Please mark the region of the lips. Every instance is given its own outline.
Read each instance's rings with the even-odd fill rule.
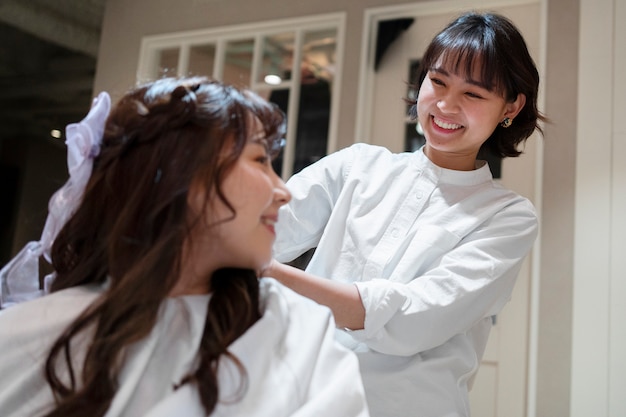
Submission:
[[[442,129],[449,130],[456,130],[461,128],[464,126],[459,124],[447,122],[434,116],[432,118],[435,125]]]
[[[278,217],[273,215],[271,216],[262,216],[261,221],[264,224],[270,226],[274,226],[276,223],[278,219]]]
[[[275,225],[279,217],[275,216],[264,216],[262,217],[261,218],[261,223],[267,227],[271,232],[275,234]]]

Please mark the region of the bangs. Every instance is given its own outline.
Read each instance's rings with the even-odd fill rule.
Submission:
[[[445,36],[441,34],[435,38],[425,54],[422,64],[422,75],[431,70],[438,68],[444,69],[448,72],[473,82],[489,91],[503,94],[506,90],[503,66],[496,52],[496,43],[495,34],[487,31],[483,32],[477,31],[473,33],[465,31],[457,34],[448,32]]]
[[[258,119],[264,128],[265,140],[271,157],[274,158],[279,154],[283,147],[285,142],[286,126],[286,117],[283,111],[275,104],[264,100],[259,96],[254,93],[248,91],[246,95],[248,100],[245,104],[247,112]]]
[[[278,106],[263,99],[253,91],[240,89],[234,86],[227,85],[223,87],[219,100],[215,101],[212,111],[223,127],[225,136],[230,136],[234,141],[234,149],[233,160],[237,160],[250,137],[256,133],[250,130],[254,128],[253,120],[257,120],[263,128],[264,139],[272,158],[276,156],[281,147],[279,145],[283,139],[286,132],[286,116]],[[214,88],[214,86],[208,85],[204,88]]]

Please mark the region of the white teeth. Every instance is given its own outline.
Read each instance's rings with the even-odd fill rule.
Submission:
[[[454,129],[458,129],[462,127],[462,125],[451,123],[447,123],[440,120],[436,118],[434,118],[434,123],[438,126],[444,129],[452,130]]]
[[[262,221],[264,224],[272,226],[276,224],[276,221],[272,219],[267,218],[263,218]]]

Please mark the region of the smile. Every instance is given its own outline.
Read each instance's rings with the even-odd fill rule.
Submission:
[[[269,226],[274,226],[276,223],[276,221],[272,219],[264,218],[262,218],[262,223]]]
[[[277,218],[272,216],[264,216],[261,218],[261,222],[266,225],[270,226],[274,226],[276,224],[277,220]]]
[[[274,236],[275,234],[275,225],[277,221],[277,216],[263,216],[261,219],[261,224],[263,224]]]
[[[463,126],[458,124],[445,122],[433,116],[433,120],[434,124],[443,129],[450,130],[454,130],[462,128]]]

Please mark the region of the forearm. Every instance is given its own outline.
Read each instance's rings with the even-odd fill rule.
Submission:
[[[354,284],[338,282],[318,277],[291,266],[272,261],[271,266],[264,271],[264,275],[274,278],[294,291],[302,295],[330,308],[333,313],[337,326],[354,330],[358,330],[364,328],[365,310],[358,290]]]

